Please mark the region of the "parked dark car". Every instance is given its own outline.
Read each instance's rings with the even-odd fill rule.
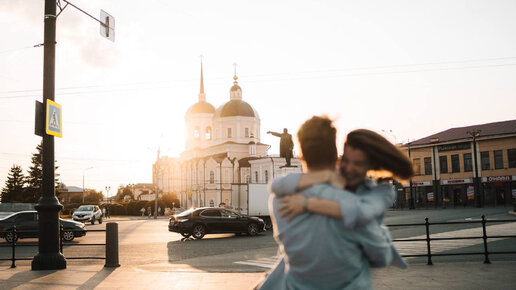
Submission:
[[[37,211],[21,211],[10,215],[0,219],[0,238],[4,238],[9,244],[21,238],[38,238],[38,215]],[[86,235],[85,224],[78,222],[60,219],[60,222],[63,227],[63,239],[66,241],[71,241],[77,237],[81,237]],[[17,234],[13,236],[12,227],[16,225]]]
[[[237,234],[246,233],[251,236],[253,236],[265,230],[265,224],[263,220],[257,217],[253,217],[243,216],[231,210],[224,208],[205,207],[201,208],[191,209],[185,211],[170,218],[168,227],[170,232],[176,232],[186,237],[192,236],[197,239],[202,239],[205,234],[226,233],[235,233]]]

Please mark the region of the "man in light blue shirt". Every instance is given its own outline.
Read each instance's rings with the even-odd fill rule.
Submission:
[[[325,216],[306,212],[296,216],[293,220],[289,221],[280,215],[278,209],[281,205],[276,195],[271,195],[270,205],[274,226],[274,236],[279,246],[279,253],[283,259],[269,275],[266,280],[260,287],[264,289],[371,289],[370,267],[383,267],[389,265],[395,256],[395,252],[388,232],[381,227],[379,219],[373,219],[368,223],[353,230],[340,220]],[[334,168],[336,159],[335,136],[335,130],[328,118],[314,117],[303,124],[298,134],[304,161],[309,172],[315,172]],[[306,201],[311,197],[337,201],[341,204],[349,204],[354,205],[360,203],[359,197],[351,193],[338,189],[327,184],[318,184],[302,191]]]

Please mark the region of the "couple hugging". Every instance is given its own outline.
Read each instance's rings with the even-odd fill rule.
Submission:
[[[377,184],[366,175],[369,170],[381,170],[390,172],[394,176],[404,179],[410,178],[414,173],[409,159],[391,143],[377,133],[364,129],[354,130],[347,135],[342,156],[338,161],[336,145],[336,130],[329,118],[314,116],[303,124],[297,134],[301,150],[304,174],[291,174],[277,179],[270,185],[271,197],[269,205],[274,227],[274,236],[279,246],[279,260],[275,267],[255,289],[372,289],[370,267],[384,267],[392,264],[405,269],[407,264],[392,244],[388,229],[382,226],[383,217],[387,209],[394,201],[394,190],[391,184]]]

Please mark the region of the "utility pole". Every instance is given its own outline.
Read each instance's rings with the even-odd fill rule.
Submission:
[[[471,136],[472,137],[473,147],[473,157],[474,175],[473,180],[474,184],[475,196],[475,206],[478,208],[482,207],[483,203],[481,199],[482,199],[482,195],[480,193],[480,187],[481,187],[479,183],[480,179],[480,177],[478,173],[478,166],[477,155],[476,138],[480,136],[480,134],[481,130],[477,130],[475,129],[471,131],[467,131],[467,134]]]
[[[157,219],[158,209],[158,201],[159,187],[159,183],[160,165],[160,148],[158,147],[157,155],[156,170],[156,181],[155,192],[154,219]]]
[[[65,258],[60,251],[59,244],[59,235],[60,231],[59,214],[63,207],[55,196],[55,189],[54,180],[55,176],[54,167],[54,136],[47,134],[43,134],[42,167],[42,194],[40,199],[35,207],[39,214],[38,229],[39,233],[38,254],[33,258],[31,266],[32,270],[46,270],[65,269],[67,264]],[[56,13],[57,8],[55,0],[45,0],[44,21],[44,56],[43,89],[43,104],[45,108],[48,100],[54,101],[55,97],[55,56],[56,34]]]
[[[409,182],[410,191],[409,198],[409,209],[415,209],[415,203],[413,195],[413,186],[412,177],[410,177]],[[412,164],[411,153],[411,149],[410,147],[411,143],[409,139],[407,144],[408,146],[408,156],[411,164]]]

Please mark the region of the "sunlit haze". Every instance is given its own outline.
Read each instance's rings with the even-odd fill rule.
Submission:
[[[115,17],[115,43],[99,35],[100,24],[72,7],[67,7],[58,18],[56,56],[56,101],[63,107],[63,137],[55,140],[55,152],[60,180],[69,186],[85,187],[104,191],[110,185],[112,196],[120,184],[152,183],[152,165],[161,147],[161,155],[179,156],[185,145],[184,117],[187,109],[198,100],[201,54],[203,59],[206,100],[217,107],[228,101],[233,79],[235,62],[243,99],[255,108],[261,119],[261,142],[272,145],[269,154],[279,154],[279,140],[265,132],[286,129],[295,134],[301,123],[313,115],[326,114],[337,121],[340,151],[346,132],[361,127],[372,129],[399,143],[423,137],[453,127],[516,119],[516,1],[304,1],[94,1],[77,0],[71,2],[98,18],[101,9]],[[43,68],[43,47],[33,47],[43,42],[44,0],[0,0],[0,166],[0,187],[4,186],[8,172],[13,164],[21,165],[25,174],[41,137],[34,135],[34,102],[42,100]]]

